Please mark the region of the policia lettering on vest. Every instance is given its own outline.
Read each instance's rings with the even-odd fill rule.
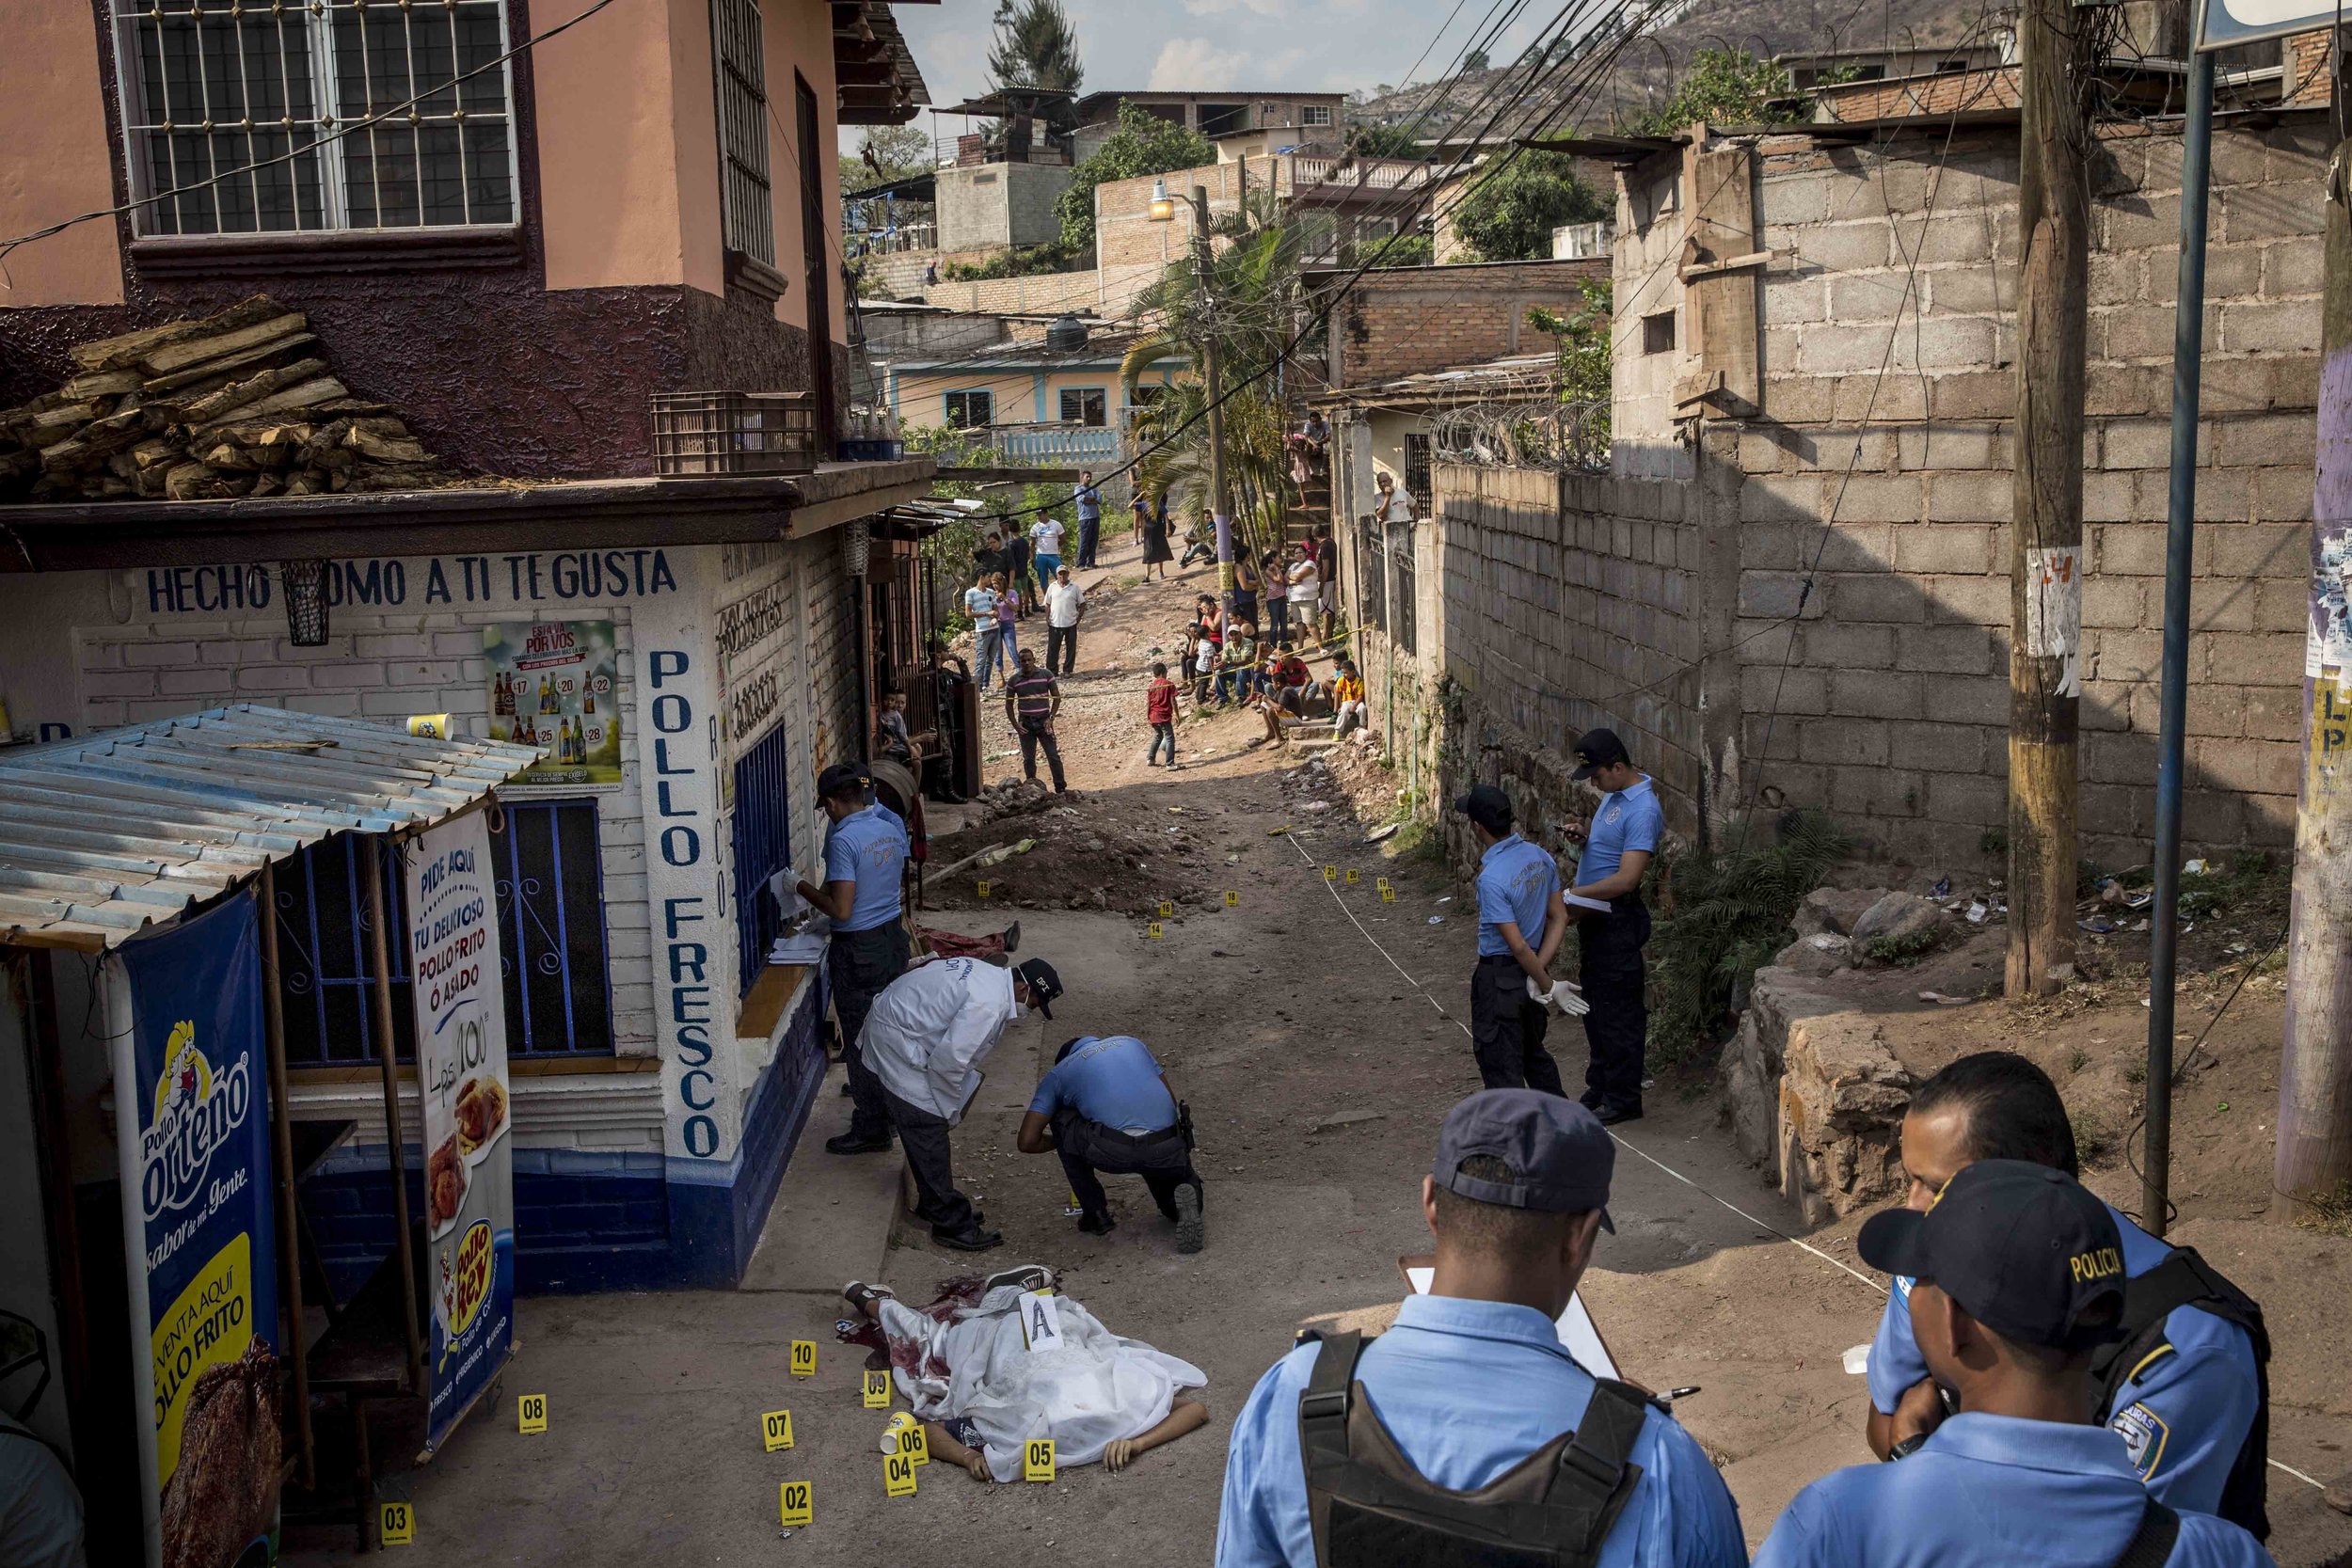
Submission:
[[[1422,1202],[1437,1245],[1431,1291],[1406,1300],[1391,1331],[1370,1340],[1352,1334],[1300,1345],[1262,1378],[1233,1426],[1216,1554],[1219,1568],[1694,1568],[1744,1563],[1744,1543],[1731,1494],[1698,1443],[1634,1387],[1588,1374],[1560,1343],[1555,1320],[1567,1307],[1603,1228],[1614,1148],[1594,1114],[1572,1101],[1527,1087],[1482,1090],[1448,1113]]]
[[[2214,1513],[2265,1539],[2269,1347],[2259,1307],[2189,1248],[2172,1248],[2110,1208],[2118,1243],[2069,1259],[2078,1284],[2122,1281],[2119,1330],[2090,1359],[2098,1423],[2122,1434],[2131,1465],[2154,1497],[2177,1510]],[[1992,1051],[1960,1058],[1918,1087],[1901,1126],[1901,1154],[1910,1180],[1906,1208],[1927,1212],[1963,1171],[1984,1160],[2015,1160],[2076,1176],[2079,1164],[2065,1104],[2046,1074],[2022,1055]],[[1870,1353],[1868,1441],[1883,1459],[1916,1450],[1946,1419],[1948,1400],[1931,1374],[1912,1329],[1910,1277],[1897,1275]]]

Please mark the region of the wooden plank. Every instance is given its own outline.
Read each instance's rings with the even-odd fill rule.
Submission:
[[[296,347],[315,342],[315,335],[306,331],[285,334],[231,355],[169,374],[148,379],[142,389],[151,395],[175,390],[262,361]]]
[[[1716,398],[1725,410],[1761,411],[1760,271],[1743,268],[1734,271],[1712,271],[1685,286],[1692,314],[1696,369],[1702,374],[1722,372]],[[1757,251],[1754,150],[1746,145],[1686,152],[1686,177],[1694,201],[1687,232],[1692,266],[1718,267],[1734,258],[1748,258]]]
[[[813,966],[771,964],[765,967],[743,1000],[739,1012],[738,1038],[771,1038],[804,979],[814,974]]]
[[[168,344],[147,352],[136,362],[152,374],[160,375],[215,360],[270,340],[304,330],[308,319],[300,312],[288,312],[231,332]]]
[[[281,313],[281,307],[259,294],[207,318],[175,321],[116,337],[75,345],[66,352],[77,367],[85,372],[121,369],[138,363],[147,353],[170,344],[230,331]]]

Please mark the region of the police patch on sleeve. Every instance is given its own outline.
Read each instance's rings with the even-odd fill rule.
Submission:
[[[2110,1422],[2110,1428],[2124,1437],[2131,1464],[2144,1482],[2152,1480],[2161,1463],[2169,1434],[2169,1426],[2144,1403],[2135,1403],[2116,1414]]]

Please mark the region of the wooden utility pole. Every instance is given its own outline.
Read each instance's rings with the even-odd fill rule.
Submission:
[[[1203,372],[1206,395],[1212,500],[1221,605],[1230,630],[1236,582],[1223,436],[1221,366],[1216,334],[1214,325],[1203,336]],[[1204,184],[1195,184],[1191,190],[1197,263],[1203,298],[1213,304],[1213,249],[1208,192]]]
[[[2316,483],[2312,529],[2310,641],[2306,661],[2303,760],[2292,892],[2289,966],[2274,1182],[2282,1213],[2290,1216],[2314,1200],[2342,1198],[2352,1186],[2352,626],[2347,626],[2347,595],[2352,593],[2352,211],[2348,211],[2345,164],[2352,143],[2340,144],[2328,170]]]
[[[2009,930],[2005,991],[2010,997],[2048,994],[2071,977],[2075,950],[2077,749],[2080,683],[2082,465],[2085,393],[2089,129],[2077,94],[2077,29],[2082,14],[2066,0],[2025,0],[2020,23],[2021,81],[2019,215],[2022,247],[2017,316],[2018,368],[2014,432],[2009,837]]]

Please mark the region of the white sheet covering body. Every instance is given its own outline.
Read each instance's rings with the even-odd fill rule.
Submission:
[[[943,1325],[888,1297],[880,1302],[881,1325],[891,1341],[894,1376],[920,1418],[930,1420],[967,1419],[977,1429],[993,1480],[1011,1482],[1021,1478],[1023,1447],[1030,1438],[1052,1438],[1057,1467],[1094,1463],[1111,1441],[1140,1435],[1168,1416],[1177,1389],[1206,1386],[1206,1373],[1141,1341],[1117,1337],[1071,1297],[1057,1298],[1063,1347],[1032,1353],[1025,1341],[1018,1307],[1025,1293],[1017,1285],[1002,1285]],[[909,1371],[907,1347],[916,1352]]]

